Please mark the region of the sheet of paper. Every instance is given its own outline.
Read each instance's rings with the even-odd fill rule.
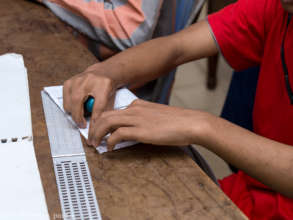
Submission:
[[[27,76],[26,69],[24,66],[23,59],[21,55],[13,54],[7,54],[0,57],[0,99],[1,103],[0,126],[0,140],[7,139],[8,142],[12,138],[16,138],[20,139],[24,137],[32,137],[31,116],[29,100],[29,93]],[[22,126],[18,126],[20,122],[22,122]]]
[[[49,218],[44,194],[34,150],[32,134],[31,116],[27,75],[22,56],[17,54],[7,54],[0,57],[0,100],[1,104],[0,117],[0,172],[1,176],[0,187],[0,219],[10,219],[21,220],[25,219],[29,220],[33,219],[38,220],[48,220]]]
[[[0,219],[31,220],[49,220],[45,197],[41,183],[36,159],[32,140],[24,140],[20,142],[13,142],[2,144],[0,142],[0,168],[1,172],[0,193]]]
[[[114,103],[114,109],[121,109],[125,108],[129,105],[135,100],[138,98],[131,92],[126,88],[122,88],[122,89],[117,90]],[[52,99],[59,107],[65,114],[69,121],[70,121],[77,127],[75,123],[72,119],[70,115],[66,114],[63,107],[63,86],[54,86],[50,87],[45,87],[43,91],[47,92]],[[101,153],[107,152],[107,149],[106,140],[109,134],[104,138],[104,139],[100,145],[96,147],[97,151]],[[134,145],[137,142],[131,141],[125,141],[116,145],[114,149],[115,150]],[[88,118],[87,121],[87,127],[84,129],[78,128],[80,132],[86,139],[88,138],[89,120]]]

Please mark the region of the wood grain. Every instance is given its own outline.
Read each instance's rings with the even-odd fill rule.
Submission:
[[[101,212],[104,220],[121,219],[215,219],[245,219],[245,217],[239,210],[205,174],[201,170],[195,163],[178,148],[170,147],[147,146],[142,144],[126,149],[100,155],[84,144]],[[22,0],[0,0],[0,54],[11,52],[22,54],[28,71],[34,140],[34,144],[39,168],[51,219],[59,219],[61,214],[46,127],[41,102],[40,92],[44,86],[61,85],[68,77],[83,71],[86,67],[98,61],[81,45],[77,42],[67,30],[66,26],[44,7],[34,3]]]

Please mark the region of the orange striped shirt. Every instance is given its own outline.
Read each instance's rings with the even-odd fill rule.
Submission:
[[[47,6],[54,14],[77,30],[98,43],[101,43],[111,49],[120,51],[141,43],[152,38],[162,8],[163,0],[38,0]]]

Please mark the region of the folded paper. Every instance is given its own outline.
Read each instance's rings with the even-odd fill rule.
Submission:
[[[122,88],[118,90],[117,90],[114,102],[114,109],[121,109],[125,108],[130,105],[133,101],[137,99],[137,97],[130,91],[126,88]],[[72,119],[70,115],[66,113],[63,107],[63,86],[53,86],[49,87],[45,87],[44,90],[46,92],[65,114],[65,117],[67,117],[69,121],[70,121],[77,127],[75,123]],[[136,142],[132,141],[124,141],[122,142],[117,144],[114,148],[114,150],[120,149],[126,147],[136,144]],[[100,145],[96,147],[97,151],[101,153],[107,152],[107,149],[106,140],[109,135],[109,133],[103,140]],[[78,128],[80,132],[86,139],[88,138],[88,134],[90,121],[91,120],[87,119],[87,124],[86,128],[82,129],[83,128]]]

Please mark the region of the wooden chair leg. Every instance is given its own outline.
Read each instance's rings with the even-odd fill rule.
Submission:
[[[217,55],[209,58],[208,57],[208,62],[207,69],[208,67],[207,80],[207,88],[211,90],[215,89],[217,85],[217,68],[218,60],[219,56]],[[235,2],[237,0],[208,0],[208,14],[210,14],[217,11],[230,4]]]
[[[207,75],[207,88],[211,90],[215,89],[217,85],[217,69],[218,59],[218,55],[216,55],[208,58],[207,67],[208,72]],[[207,13],[209,14],[214,12],[217,4],[218,3],[214,1],[216,0],[208,0],[208,9]]]
[[[207,63],[208,69],[207,84],[207,88],[211,90],[215,89],[217,85],[217,71],[218,57],[220,56],[216,55],[208,58],[208,65]]]

